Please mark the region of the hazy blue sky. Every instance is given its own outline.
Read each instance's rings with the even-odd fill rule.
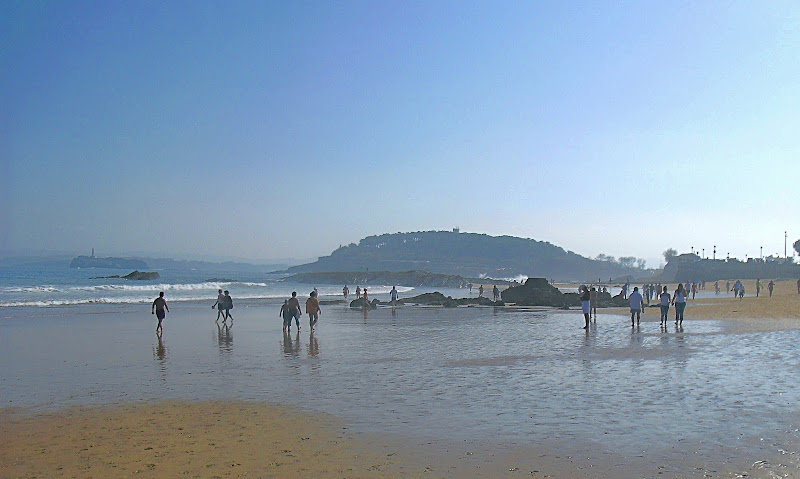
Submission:
[[[85,254],[93,245],[101,255],[149,253],[231,256],[258,259],[315,257],[371,234],[461,227],[463,231],[531,237],[592,257],[600,253],[643,257],[656,267],[663,249],[718,248],[718,256],[783,253],[785,229],[789,231],[789,249],[800,233],[800,2],[721,1],[551,2],[378,1],[348,2],[74,2],[0,1],[0,224],[1,256],[54,251]]]

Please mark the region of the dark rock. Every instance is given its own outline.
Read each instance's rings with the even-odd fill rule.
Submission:
[[[454,299],[439,292],[427,293],[403,299],[398,301],[399,304],[415,304],[432,306],[455,307],[469,305],[496,306],[505,306],[502,301],[495,302],[483,297],[471,298],[464,298]]]
[[[555,287],[549,284],[545,278],[528,278],[526,282],[521,286],[511,287],[501,292],[503,301],[525,306],[540,306],[561,307],[580,306],[580,299],[578,293],[571,293],[563,294]]]
[[[350,306],[351,308],[362,309],[376,309],[381,302],[377,299],[373,299],[372,302],[366,302],[363,297],[351,301]]]
[[[160,276],[158,272],[141,272],[137,270],[121,277],[122,279],[131,280],[151,280],[158,279]]]

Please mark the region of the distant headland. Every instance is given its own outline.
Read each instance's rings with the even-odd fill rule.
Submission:
[[[114,257],[100,258],[93,256],[79,256],[73,259],[70,263],[70,268],[100,268],[117,269],[140,270],[149,269],[147,264],[144,260]]]

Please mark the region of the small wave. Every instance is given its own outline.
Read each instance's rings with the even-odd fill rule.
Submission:
[[[2,288],[2,292],[7,293],[45,293],[62,292],[62,290],[54,286],[46,285],[39,285],[41,286],[19,287],[14,287]]]

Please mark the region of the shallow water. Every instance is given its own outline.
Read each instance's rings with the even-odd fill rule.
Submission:
[[[235,322],[232,328],[217,327],[211,309],[181,304],[182,311],[168,315],[161,340],[153,334],[154,323],[149,311],[59,308],[6,310],[0,320],[0,405],[47,408],[65,405],[160,399],[236,399],[278,402],[340,415],[358,429],[449,441],[486,441],[521,447],[555,443],[567,454],[583,454],[587,461],[613,460],[680,476],[720,475],[744,471],[751,475],[798,475],[798,416],[800,365],[795,346],[800,340],[800,330],[728,335],[720,321],[686,321],[680,330],[672,323],[662,331],[653,313],[637,329],[623,316],[601,316],[597,324],[584,332],[580,313],[507,310],[488,308],[383,308],[365,313],[340,306],[325,307],[317,333],[311,337],[307,324],[287,338],[282,335],[276,307],[245,307],[234,310]]]

